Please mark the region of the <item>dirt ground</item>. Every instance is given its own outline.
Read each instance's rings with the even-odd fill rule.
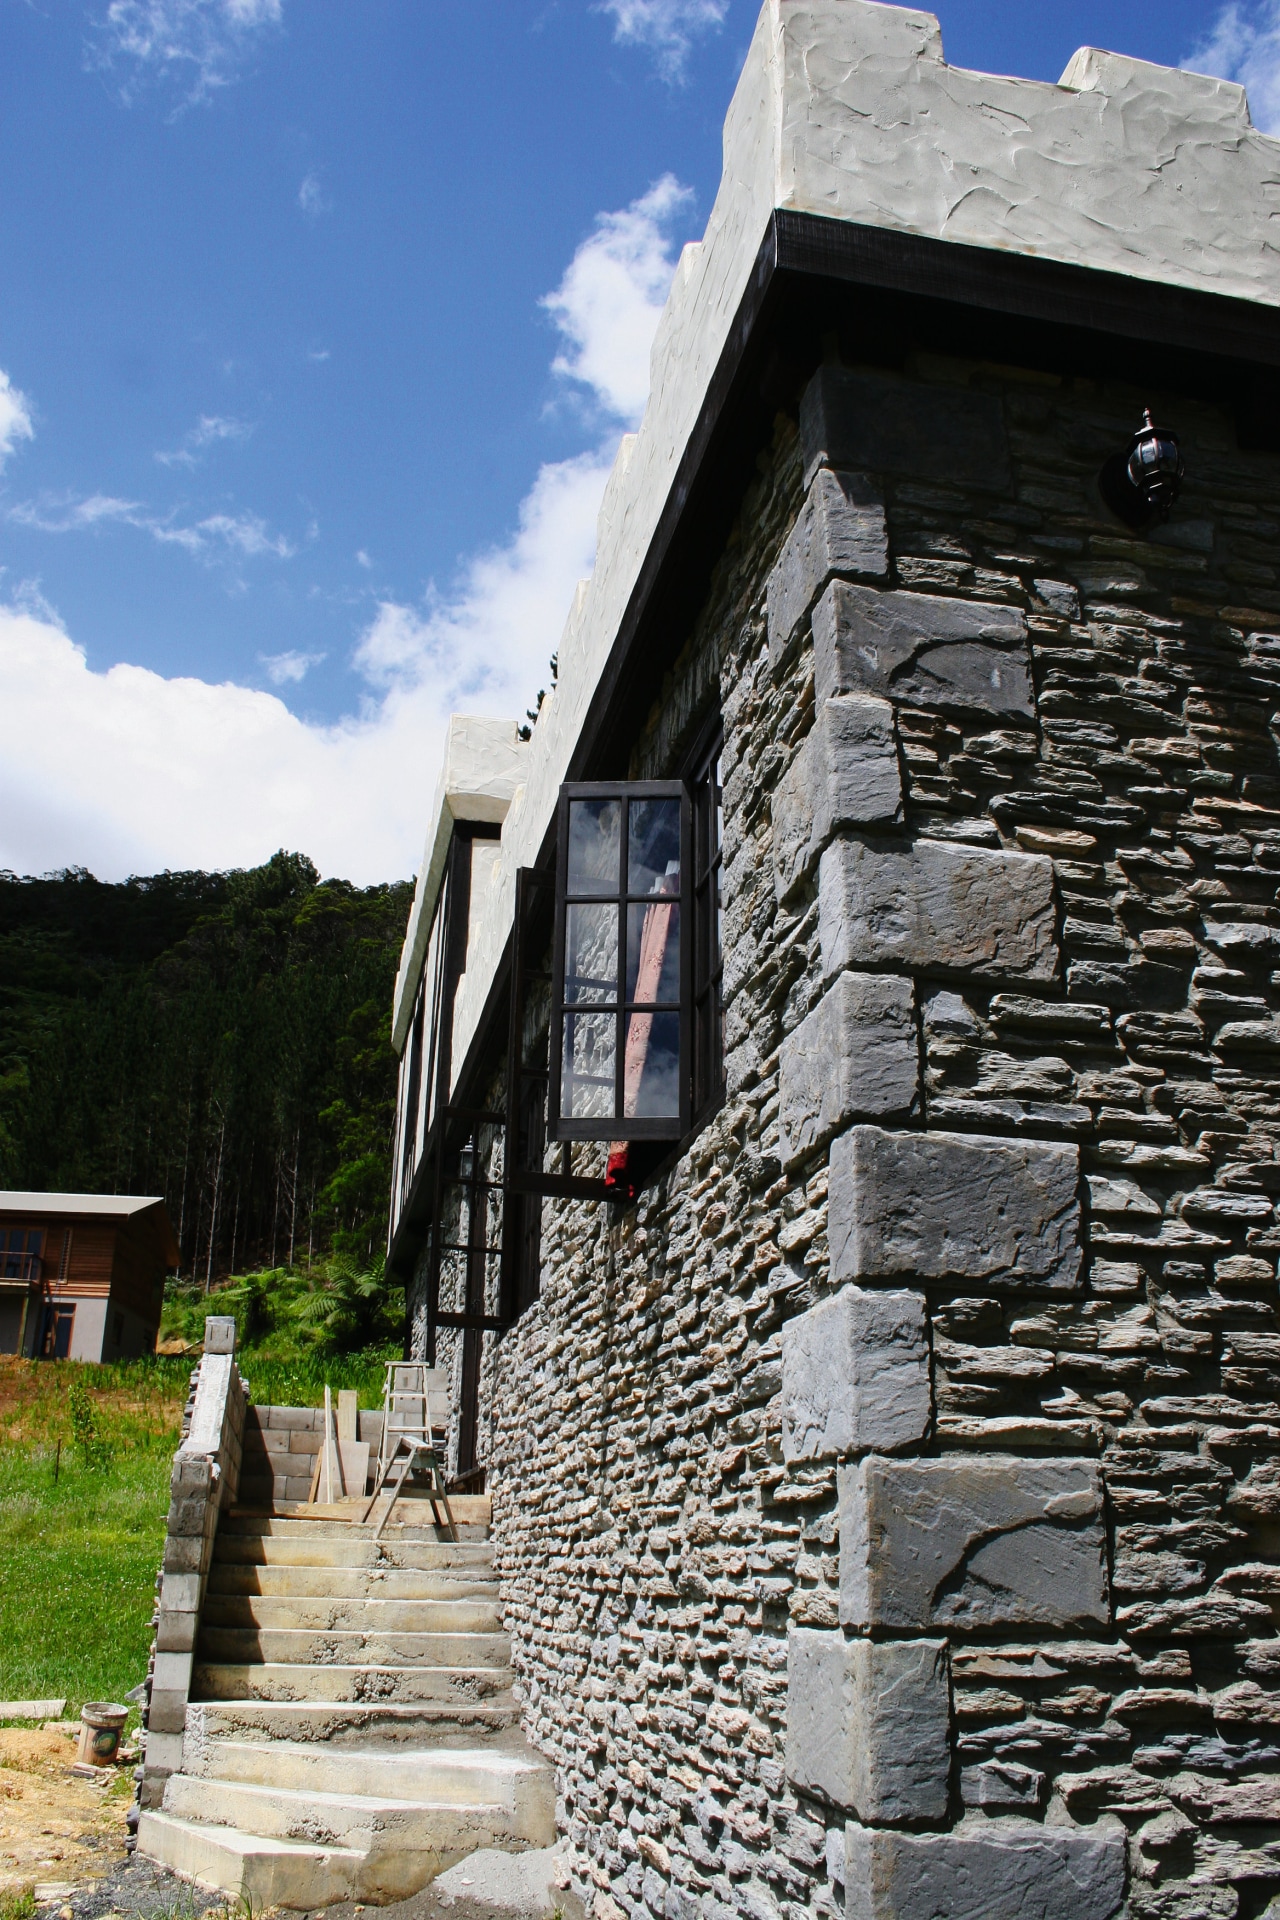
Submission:
[[[43,1728],[0,1728],[0,1892],[34,1884],[38,1898],[51,1899],[54,1889],[81,1884],[124,1860],[125,1818],[133,1792],[132,1771],[128,1765],[103,1770],[98,1780],[73,1777],[67,1770],[75,1762],[78,1723],[67,1723],[66,1729],[50,1723]]]

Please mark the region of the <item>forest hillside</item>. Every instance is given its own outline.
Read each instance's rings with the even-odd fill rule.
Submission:
[[[281,852],[257,869],[223,873],[179,872],[107,884],[78,869],[34,879],[0,872],[0,1188],[164,1194],[182,1250],[184,1277],[206,1283],[229,1273],[294,1265],[331,1252],[361,1264],[377,1260],[384,1243],[396,1069],[388,1038],[392,987],[413,889],[409,882],[359,889],[341,880],[324,881],[305,855]]]

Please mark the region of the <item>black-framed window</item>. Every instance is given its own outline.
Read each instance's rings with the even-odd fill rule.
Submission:
[[[692,1085],[692,1117],[695,1128],[711,1117],[723,1102],[725,1092],[722,991],[723,969],[723,798],[722,779],[723,729],[718,715],[696,744],[687,776],[692,800]]]
[[[691,1115],[691,944],[687,934],[693,808],[683,780],[570,784],[560,789],[548,1133],[552,1139],[625,1141],[679,1139],[688,1131]]]

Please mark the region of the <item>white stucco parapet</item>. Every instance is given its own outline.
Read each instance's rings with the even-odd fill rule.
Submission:
[[[395,1051],[401,1051],[410,1021],[454,822],[463,820],[502,824],[523,780],[530,755],[530,744],[519,739],[515,720],[452,715],[449,720],[444,759],[395,985],[392,1034]]]
[[[1078,51],[1057,85],[965,71],[945,64],[938,21],[932,14],[855,0],[766,0],[725,122],[723,178],[702,241],[684,248],[653,343],[649,402],[639,432],[623,441],[601,505],[595,573],[577,592],[560,649],[558,687],[538,718],[519,791],[504,822],[501,851],[457,995],[453,1060],[462,1066],[512,923],[516,869],[534,861],[553,814],[557,791],[775,208],[801,211],[895,232],[1028,255],[1280,308],[1280,255],[1271,222],[1280,171],[1280,143],[1252,128],[1244,90],[1231,83],[1092,49]],[[397,1000],[397,1045],[408,1020]]]

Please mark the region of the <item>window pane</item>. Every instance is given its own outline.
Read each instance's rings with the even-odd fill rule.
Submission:
[[[679,1057],[680,1019],[677,1013],[636,1013],[628,1016],[624,1074],[624,1117],[678,1119],[680,1112]]]
[[[568,1003],[616,1004],[618,993],[618,905],[610,903],[570,906],[566,914],[564,999]]]
[[[617,893],[619,885],[621,802],[616,799],[570,801],[567,866],[567,890],[570,895]]]
[[[678,1004],[680,997],[680,933],[678,904],[661,901],[650,904],[632,904],[628,907],[627,958],[627,1000],[636,1002]]]
[[[676,893],[679,887],[680,859],[680,801],[676,798],[630,801],[627,892],[631,894]]]
[[[616,1017],[613,1013],[567,1013],[564,1017],[564,1039],[562,1063],[561,1112],[565,1118],[598,1119],[613,1117],[615,1109]]]

